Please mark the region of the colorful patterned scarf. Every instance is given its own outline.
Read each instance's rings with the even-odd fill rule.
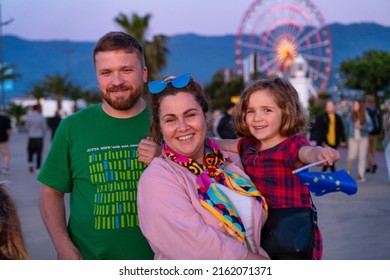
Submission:
[[[251,196],[261,203],[267,212],[267,206],[265,199],[250,180],[235,173],[224,169],[224,160],[223,155],[216,143],[207,137],[205,143],[205,165],[199,163],[192,159],[174,152],[170,147],[165,144],[163,149],[168,158],[174,162],[189,169],[193,173],[197,176],[197,187],[200,203],[221,221],[228,233],[239,241],[242,242],[246,241],[246,233],[245,228],[233,204],[227,196],[217,187],[212,178],[218,183],[227,187],[242,195]]]

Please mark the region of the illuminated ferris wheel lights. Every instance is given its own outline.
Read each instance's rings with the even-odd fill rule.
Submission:
[[[249,77],[247,71],[255,71],[248,66],[249,57],[255,52],[257,58],[256,68],[264,73],[271,74],[289,75],[286,71],[289,66],[295,62],[296,58],[300,55],[305,59],[315,80],[314,87],[321,91],[325,91],[328,80],[331,67],[332,51],[330,33],[320,12],[310,0],[254,0],[245,12],[240,24],[239,31],[236,40],[236,58],[236,62],[239,74],[245,72],[245,77]]]
[[[287,67],[291,65],[294,61],[297,56],[297,48],[295,44],[287,40],[282,40],[279,44],[276,49],[277,57],[278,61],[280,62],[282,67]]]

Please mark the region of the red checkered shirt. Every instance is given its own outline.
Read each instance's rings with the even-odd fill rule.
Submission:
[[[262,151],[260,141],[253,137],[240,139],[238,147],[245,170],[257,187],[262,193],[267,201],[269,208],[311,207],[310,192],[308,188],[302,184],[296,175],[292,174],[292,170],[298,168],[298,155],[300,148],[311,145],[302,134],[297,134],[288,138],[274,147]],[[316,243],[315,245],[313,259],[322,259],[322,238],[319,230],[317,226],[316,235]]]

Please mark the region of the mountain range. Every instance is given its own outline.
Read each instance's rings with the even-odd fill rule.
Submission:
[[[9,99],[20,96],[27,95],[32,88],[33,84],[44,80],[46,75],[58,74],[63,75],[68,74],[73,83],[89,89],[98,88],[93,65],[92,52],[95,42],[88,42],[61,40],[28,40],[11,35],[3,36],[3,55],[5,63],[17,65],[16,70],[22,77],[14,81],[12,90],[6,93],[6,98]],[[189,72],[199,81],[204,84],[210,82],[213,76],[217,71],[227,68],[235,68],[235,34],[223,36],[205,36],[194,34],[182,34],[168,37],[167,42],[168,53],[167,58],[168,65],[161,71],[161,76],[176,75]],[[347,59],[353,59],[362,55],[367,50],[375,50],[390,51],[390,28],[373,23],[346,24],[332,24],[328,25],[330,33],[333,54],[332,61],[332,70],[328,85],[329,89],[335,82],[334,77],[341,62]]]

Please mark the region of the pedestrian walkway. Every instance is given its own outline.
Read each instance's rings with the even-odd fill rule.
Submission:
[[[383,152],[377,152],[376,158],[378,167],[376,174],[366,174],[366,182],[362,183],[358,183],[358,192],[350,196],[343,193],[330,193],[326,195],[317,197],[313,196],[319,215],[319,225],[322,232],[324,244],[324,254],[323,259],[332,260],[390,260],[390,242],[388,241],[390,234],[390,185],[387,174]],[[346,147],[339,149],[341,156],[341,160],[336,163],[336,170],[345,169],[346,165],[347,151]],[[356,181],[357,177],[357,167],[355,163],[351,171],[351,175]],[[321,167],[312,169],[312,171],[321,171]]]
[[[10,182],[10,192],[14,199],[18,209],[18,213],[21,221],[22,227],[29,252],[32,258],[38,260],[45,260],[56,259],[56,253],[50,238],[46,230],[40,215],[38,203],[40,188],[40,183],[35,179],[37,174],[30,173],[27,161],[27,143],[28,139],[26,133],[18,133],[14,131],[10,139],[10,176],[1,175],[1,179]],[[44,147],[43,160],[45,157],[51,141],[49,132],[47,132],[44,143]]]
[[[358,184],[358,193],[351,196],[341,193],[332,193],[318,197],[312,195],[318,211],[320,228],[324,239],[324,260],[390,260],[390,244],[389,240],[390,234],[390,184],[387,177],[383,153],[378,151],[377,156],[378,169],[376,174],[367,174],[367,182]],[[1,179],[9,181],[11,185],[10,191],[16,202],[28,249],[33,259],[38,260],[49,260],[56,259],[56,254],[53,245],[41,219],[39,212],[38,201],[41,184],[36,181],[36,175],[29,173],[27,162],[27,135],[22,133],[15,133],[11,136],[10,143],[11,153],[10,176],[1,175]],[[346,149],[340,148],[342,159],[336,165],[337,169],[345,169]],[[50,144],[50,136],[48,132],[44,145],[44,159]],[[352,169],[352,176],[357,177],[356,169]],[[319,166],[311,171],[320,171]]]

